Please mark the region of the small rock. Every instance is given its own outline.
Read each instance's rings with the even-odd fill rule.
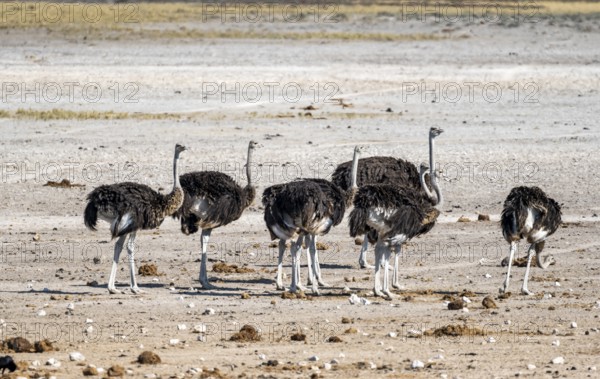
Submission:
[[[75,362],[83,361],[85,360],[85,356],[79,352],[71,352],[69,355],[69,359],[72,361],[77,361]]]
[[[38,311],[37,314],[38,316],[43,317],[47,315],[46,311],[42,309],[43,310]]]
[[[325,370],[331,370],[332,368],[332,364],[330,363],[324,363],[323,368]]]
[[[552,342],[552,346],[558,346],[556,347],[560,346],[560,342],[559,340],[555,340]]]
[[[61,362],[55,359],[55,358],[51,358],[47,360],[46,363],[47,366],[51,366],[57,368],[61,366]]]
[[[312,356],[308,358],[308,362],[309,361],[315,362],[320,360],[319,359],[318,356],[314,355],[316,356]]]
[[[91,365],[83,369],[83,375],[86,376],[95,376],[99,375],[99,373],[96,367]]]
[[[487,342],[490,343],[495,343],[496,341],[494,337],[488,337]]]
[[[478,214],[478,221],[490,221],[490,216],[486,214]]]
[[[418,360],[414,360],[413,362],[412,360],[411,367],[413,369],[418,369],[423,368],[425,367],[424,363]]]
[[[468,217],[464,216],[461,216],[457,221],[457,222],[462,223],[467,223],[471,221]]]
[[[574,329],[575,328],[577,328],[577,324],[576,322],[572,322],[570,325],[570,327]]]
[[[206,325],[207,324],[199,324],[194,326],[192,332],[195,333],[206,333],[207,330]]]
[[[246,293],[242,293],[241,298],[242,299],[249,299],[251,298],[250,294]]]
[[[493,300],[490,296],[487,296],[483,299],[482,304],[486,309],[496,309],[497,307],[496,303]]]
[[[487,272],[484,276],[484,277],[489,279],[490,277],[491,279],[492,275],[488,273]]]
[[[397,337],[397,333],[393,332],[389,332],[391,333],[388,333],[388,337],[392,338],[396,338]]]
[[[464,296],[462,298],[463,302],[467,303],[471,303],[471,301],[468,297]]]
[[[265,354],[259,354],[258,357],[260,360],[266,360],[267,358]]]
[[[175,345],[179,344],[180,340],[178,339],[170,339],[169,342],[169,344],[173,346],[174,345]]]
[[[33,237],[33,239],[32,237],[33,241],[37,242],[40,241],[40,236],[37,232]]]
[[[561,356],[557,357],[556,357],[550,361],[554,364],[564,364],[565,361],[563,357]]]
[[[535,370],[536,368],[537,367],[533,364],[528,364],[527,367],[528,370]]]
[[[369,365],[370,369],[375,370],[373,369],[377,369],[377,365],[373,362],[369,362]]]
[[[125,371],[123,367],[119,365],[112,365],[107,371],[107,375],[110,377],[121,377],[125,375]]]
[[[188,327],[184,324],[179,324],[177,327],[177,329],[181,331],[182,330],[186,330],[187,328]]]
[[[208,308],[204,310],[203,315],[213,315],[217,312],[215,310],[211,308]]]
[[[194,308],[195,306],[195,304],[194,303],[190,303],[185,307],[190,308]]]

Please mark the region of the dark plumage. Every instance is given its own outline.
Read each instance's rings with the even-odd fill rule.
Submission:
[[[138,287],[135,278],[135,268],[133,255],[135,238],[137,230],[154,229],[161,225],[165,217],[173,214],[181,207],[184,198],[177,174],[177,163],[180,153],[186,149],[182,145],[176,145],[173,166],[174,183],[172,191],[168,194],[164,195],[143,184],[128,182],[100,186],[93,190],[87,197],[87,203],[84,213],[84,223],[90,230],[96,230],[97,222],[99,218],[110,223],[111,238],[118,238],[115,247],[112,267],[108,285],[109,293],[118,293],[115,287],[116,270],[121,251],[125,242],[126,237],[129,236],[127,247],[130,265],[131,288],[132,292],[137,293],[141,292]]]
[[[204,288],[212,288],[209,282],[207,274],[207,246],[212,229],[226,225],[240,218],[244,210],[254,202],[256,192],[250,173],[252,154],[258,144],[251,140],[248,147],[247,164],[247,185],[243,187],[236,183],[234,179],[223,173],[212,171],[205,171],[188,173],[181,176],[180,180],[184,195],[183,206],[172,216],[180,219],[182,232],[187,235],[195,233],[202,228],[201,244],[202,255],[199,279]]]
[[[432,229],[439,215],[443,201],[443,197],[436,180],[437,175],[431,175],[431,182],[435,195],[428,189],[425,180],[425,167],[421,165],[421,172],[416,175],[421,184],[421,188],[416,188],[411,185],[393,184],[371,184],[360,187],[354,199],[354,208],[350,214],[349,221],[350,235],[354,237],[364,235],[370,239],[377,238],[376,248],[375,279],[374,291],[376,296],[392,296],[388,288],[387,269],[392,246],[395,252],[393,287],[398,288],[398,260],[401,249],[403,243]],[[444,131],[432,127],[429,134],[430,146],[430,166],[435,167],[433,156],[433,139]],[[381,290],[380,273],[382,258],[385,265],[383,292]]]
[[[528,253],[526,273],[521,292],[525,294],[532,294],[527,287],[530,264],[535,250],[536,254],[536,265],[545,270],[554,260],[552,256],[548,256],[542,259],[541,253],[544,247],[545,239],[556,231],[561,223],[561,207],[556,201],[549,197],[538,187],[519,186],[512,189],[504,203],[504,207],[501,217],[501,225],[504,237],[511,245],[509,257],[507,275],[503,287],[500,292],[506,291],[508,287],[512,262],[517,248],[517,242],[522,239],[526,239],[531,244]]]
[[[372,184],[392,184],[419,191],[422,190],[418,169],[414,164],[402,159],[382,156],[377,156],[360,159],[358,163],[357,184],[359,187]],[[351,179],[350,175],[352,162],[348,161],[338,165],[332,176],[332,182],[346,191],[350,186]],[[369,236],[365,235],[359,258],[359,265],[362,269],[371,267],[366,260],[366,255],[368,248],[368,242],[373,240],[374,233]],[[428,174],[425,178],[427,185],[431,186]]]
[[[326,284],[322,281],[316,248],[316,235],[326,235],[332,227],[338,225],[342,221],[346,208],[351,202],[356,191],[356,183],[345,191],[333,183],[323,179],[302,179],[288,183],[271,186],[264,190],[262,198],[262,203],[265,208],[264,218],[272,239],[280,238],[277,280],[277,289],[283,289],[282,278],[282,262],[285,249],[285,241],[297,236],[297,240],[292,245],[292,285],[290,290],[293,292],[302,287],[299,283],[299,252],[301,253],[302,241],[306,240],[310,252],[309,259],[309,283],[313,284],[312,291],[318,295],[317,283],[324,286]],[[358,146],[354,150],[354,170],[356,170],[359,155],[363,148]],[[315,281],[313,275],[317,276]]]
[[[17,366],[11,356],[2,356],[4,357],[0,357],[0,368],[3,376],[5,371],[7,368],[10,372],[14,372],[17,368]]]

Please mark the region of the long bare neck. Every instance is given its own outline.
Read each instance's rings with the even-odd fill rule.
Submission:
[[[252,204],[256,195],[256,190],[253,184],[252,179],[251,173],[252,171],[251,167],[252,163],[254,149],[249,146],[248,150],[246,167],[247,183],[246,187],[244,189],[245,199],[244,204],[244,208],[246,208]]]
[[[178,164],[179,154],[176,150],[173,161],[173,187],[171,192],[166,195],[166,200],[165,207],[164,211],[165,215],[171,215],[179,209],[183,203],[183,191],[181,187],[178,172]]]
[[[437,172],[435,164],[434,151],[434,138],[430,135],[429,142],[429,150],[430,157],[429,155],[430,165],[430,175],[432,187],[436,194],[437,198],[437,202],[435,202],[435,208],[441,211],[441,207],[443,206],[443,201],[444,201],[442,193],[437,181]]]
[[[346,206],[350,206],[358,189],[357,182],[357,177],[359,157],[359,153],[357,149],[355,149],[353,157],[351,172],[351,184],[350,188],[346,191]]]
[[[420,183],[422,187],[428,198],[434,200],[434,196],[427,186],[426,179],[426,174],[430,171],[423,167],[420,167],[420,171],[419,175]],[[430,175],[431,177],[431,172]]]

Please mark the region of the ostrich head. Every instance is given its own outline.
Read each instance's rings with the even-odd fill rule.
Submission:
[[[186,147],[182,145],[178,144],[176,144],[175,149],[175,155],[176,159],[179,158],[180,153],[186,150]]]
[[[431,127],[429,133],[430,138],[434,138],[438,136],[444,132],[444,130],[440,128],[435,127]]]

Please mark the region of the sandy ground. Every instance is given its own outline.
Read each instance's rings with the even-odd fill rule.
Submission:
[[[18,336],[34,341],[49,338],[61,351],[9,354],[30,366],[20,376],[50,373],[58,378],[80,378],[87,363],[106,369],[117,363],[129,370],[128,377],[210,377],[212,368],[227,377],[523,377],[593,377],[600,362],[600,298],[596,291],[600,278],[598,134],[597,118],[600,82],[600,37],[596,18],[580,21],[544,22],[511,26],[459,22],[446,40],[393,42],[347,41],[81,39],[37,31],[2,30],[0,64],[3,84],[15,83],[28,89],[76,82],[73,100],[64,91],[55,103],[40,91],[39,101],[20,86],[15,95],[4,86],[2,109],[63,109],[178,115],[164,119],[85,120],[0,118],[2,185],[0,193],[1,284],[0,309],[2,340]],[[391,155],[419,162],[427,160],[426,130],[432,126],[443,127],[436,155],[443,178],[446,208],[434,230],[408,245],[400,267],[403,289],[392,301],[372,297],[373,272],[357,268],[359,246],[348,235],[346,221],[319,240],[330,247],[320,253],[326,286],[319,297],[284,300],[275,288],[276,248],[271,247],[258,200],[236,222],[213,231],[209,250],[211,261],[250,267],[255,272],[236,274],[208,272],[218,289],[198,291],[199,235],[183,236],[175,220],[167,219],[158,230],[138,233],[136,264],[156,263],[160,276],[137,276],[144,295],[108,295],[106,288],[113,246],[105,223],[97,233],[86,230],[81,219],[87,193],[100,184],[131,180],[167,191],[171,184],[172,147],[178,142],[190,149],[182,154],[181,172],[217,168],[244,183],[245,149],[250,138],[261,142],[253,169],[259,193],[267,186],[301,176],[326,178],[337,164],[350,159],[355,143],[369,146],[368,155]],[[525,269],[514,268],[510,299],[496,299],[505,271],[499,262],[509,252],[497,224],[503,201],[511,187],[537,184],[562,205],[565,223],[545,245],[558,262],[546,271],[533,268],[530,288],[536,296],[518,295]],[[378,19],[336,27],[439,34],[448,25]],[[446,310],[443,296],[460,294],[471,290],[469,312]],[[428,336],[420,333],[450,325],[464,325],[482,335]],[[246,323],[260,329],[260,342],[233,342],[228,339]],[[135,363],[144,349],[159,353],[163,363],[151,366]],[[94,103],[83,95],[83,86],[92,83],[103,91]],[[43,184],[65,178],[84,187],[54,188]],[[123,287],[128,285],[127,258],[122,258],[118,279]],[[370,305],[350,305],[350,292],[368,298]],[[480,302],[490,294],[499,308],[486,310]],[[219,93],[210,92],[222,84],[233,91],[222,101]],[[69,362],[70,351],[84,354],[86,363]],[[281,89],[285,86],[302,89],[299,99]],[[58,369],[43,365],[51,357],[63,363]],[[491,222],[476,222],[478,213],[491,214]],[[306,342],[290,341],[294,333],[306,334]],[[286,257],[287,286],[290,281],[290,258]],[[467,216],[474,222],[456,223],[459,216]],[[551,364],[555,357],[564,357],[564,364]],[[425,368],[410,368],[417,359]],[[328,342],[331,336],[340,336],[341,342]],[[206,333],[192,332],[198,324]],[[302,28],[321,28],[306,22]],[[267,88],[275,88],[272,100]]]

